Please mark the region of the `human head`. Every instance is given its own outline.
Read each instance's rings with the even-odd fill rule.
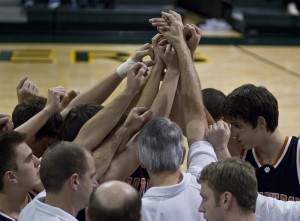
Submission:
[[[216,122],[222,118],[223,116],[223,108],[225,103],[226,95],[222,92],[219,90],[212,88],[205,88],[207,89],[203,89],[202,92],[203,102],[206,108]]]
[[[74,174],[78,174],[79,178],[84,176],[88,170],[89,164],[88,160],[91,155],[88,151],[79,145],[75,143],[63,141],[58,143],[57,143],[47,149],[47,150],[44,154],[41,162],[40,173],[41,180],[45,188],[46,192],[59,193],[62,189],[67,180]]]
[[[39,171],[38,167],[40,162],[33,154],[29,146],[25,143],[26,135],[19,132],[13,131],[8,131],[0,134],[0,174],[1,177],[0,182],[0,192],[3,191],[5,184],[5,180],[13,184],[17,184],[23,189],[28,192],[40,184]]]
[[[74,107],[69,111],[64,120],[62,131],[62,136],[63,140],[68,141],[72,141],[75,139],[81,128],[86,122],[101,110],[104,109],[102,108],[104,107],[94,103],[89,103],[85,104],[80,104],[75,107]]]
[[[245,122],[250,124],[253,128],[257,127],[259,117],[263,117],[266,122],[266,129],[270,132],[274,132],[278,125],[278,116],[279,118],[278,104],[276,99],[265,87],[252,85],[253,84],[246,84],[239,87],[234,90],[227,96],[223,111],[226,121],[237,120],[241,120]]]
[[[234,199],[239,207],[238,209],[244,213],[254,213],[257,195],[257,182],[254,168],[249,163],[245,162],[238,158],[233,157],[221,160],[210,164],[203,168],[198,181],[201,185],[201,192],[202,200],[199,211],[204,213],[204,218],[211,220],[219,220],[215,217],[225,216],[227,211],[234,208],[232,208]]]
[[[151,120],[143,127],[138,136],[138,149],[139,159],[142,165],[146,167],[148,171],[155,173],[165,171],[176,171],[180,168],[185,152],[182,131],[178,125],[167,118],[163,117],[159,117]]]
[[[46,148],[54,142],[61,137],[62,119],[61,115],[59,113],[55,113],[55,114],[51,116],[41,129],[36,133],[35,138],[36,143],[32,143],[29,145],[33,148],[34,154],[40,157],[43,153]],[[34,96],[17,105],[14,109],[12,115],[12,119],[14,123],[15,128],[16,128],[23,124],[31,118],[42,110],[43,110],[47,103],[47,99],[39,96]],[[41,143],[37,142],[43,140],[47,140]],[[35,145],[39,145],[35,149]]]
[[[91,196],[88,209],[87,216],[87,220],[92,221],[136,221],[140,220],[141,216],[140,212],[141,210],[141,199],[137,191],[133,187],[128,184],[124,182],[118,181],[109,181],[104,183],[97,187]]]

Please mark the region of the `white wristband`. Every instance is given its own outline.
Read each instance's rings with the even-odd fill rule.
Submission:
[[[130,57],[126,60],[128,61],[126,61],[117,68],[117,73],[122,79],[126,77],[127,75],[128,70],[134,65],[137,63],[138,62],[136,62]]]

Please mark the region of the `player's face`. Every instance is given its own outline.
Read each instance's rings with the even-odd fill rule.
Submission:
[[[213,191],[207,184],[207,182],[203,182],[201,185],[201,189],[200,194],[202,198],[201,204],[200,204],[199,208],[199,212],[203,213],[205,219],[209,221],[220,221],[224,220],[224,215],[219,203],[216,202],[215,197]]]
[[[16,158],[17,170],[13,170],[16,177],[16,179],[20,187],[26,191],[30,191],[41,184],[39,173],[40,169],[39,164],[40,166],[40,160],[33,155],[32,151],[28,145],[24,142],[17,146],[15,150]]]
[[[95,188],[98,186],[98,183],[96,179],[96,170],[94,158],[90,155],[92,154],[86,154],[87,160],[88,165],[86,173],[82,176],[80,178],[80,191],[81,199],[83,204],[83,208],[87,206],[89,201],[90,196],[94,189]]]
[[[229,121],[230,125],[231,123],[231,136],[235,138],[239,146],[246,150],[256,147],[261,139],[262,134],[261,134],[259,129],[258,127],[254,128],[249,123],[245,123],[243,120],[239,119],[236,120]]]

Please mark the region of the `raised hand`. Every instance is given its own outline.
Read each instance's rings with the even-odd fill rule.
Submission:
[[[177,69],[178,70],[179,70],[179,66],[178,57],[175,49],[169,44],[167,44],[165,48],[164,52],[162,56],[162,59],[166,66],[168,68],[172,67]]]
[[[187,45],[190,50],[192,55],[194,54],[195,50],[196,50],[201,38],[201,29],[196,26],[197,25],[192,24],[189,24],[185,25],[183,30]]]
[[[47,101],[45,108],[46,109],[51,113],[54,114],[54,113],[59,111],[61,107],[61,102],[63,99],[65,95],[65,91],[64,87],[60,86],[56,86],[58,87],[49,88],[48,90],[48,94]]]
[[[142,62],[144,57],[149,56],[150,56],[153,61],[154,56],[153,47],[152,48],[151,44],[147,43],[145,44],[135,51],[135,52],[132,57],[132,59],[136,62]]]
[[[221,120],[211,125],[210,124],[205,132],[205,136],[207,140],[211,143],[219,159],[222,158],[230,156],[229,152],[228,151],[228,147],[227,147],[230,137],[231,131],[230,133],[230,128],[228,124],[222,120]]]
[[[32,96],[37,96],[39,93],[39,89],[36,84],[32,81],[28,80],[28,78],[27,77],[23,77],[18,84],[16,88],[18,100],[18,103],[21,103]]]
[[[181,40],[180,39],[184,38],[183,31],[184,26],[182,22],[181,16],[177,13],[173,11],[170,10],[169,13],[165,12],[162,12],[162,17],[160,18],[153,18],[148,21],[154,26],[158,28],[156,29],[162,34],[163,34],[170,44],[174,45],[174,44],[179,42]]]
[[[128,128],[131,131],[137,131],[146,123],[147,123],[150,118],[152,114],[152,112],[144,107],[134,107],[130,112],[125,122],[124,121],[124,126]]]
[[[61,103],[60,111],[61,111],[68,106],[71,101],[80,94],[80,91],[76,89],[72,89],[72,90],[65,94],[65,95]]]
[[[144,63],[140,62],[137,62],[127,73],[127,81],[126,90],[127,90],[136,94],[139,90],[140,89],[143,77],[143,76],[147,75],[148,69],[148,68]]]
[[[9,115],[0,113],[0,132],[8,131],[13,130],[14,125],[10,116]]]

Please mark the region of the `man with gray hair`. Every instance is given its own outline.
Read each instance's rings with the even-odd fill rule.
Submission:
[[[174,12],[166,13],[162,11],[162,17],[158,18],[150,19],[150,21],[164,36],[167,40],[175,49],[177,54],[180,72],[180,80],[177,90],[178,94],[182,102],[180,106],[184,109],[180,112],[184,117],[184,127],[189,147],[188,165],[187,174],[181,171],[180,166],[184,160],[185,152],[182,130],[178,125],[167,118],[154,118],[146,124],[139,134],[138,139],[138,153],[140,162],[147,170],[149,174],[152,186],[145,194],[142,199],[142,221],[148,221],[152,220],[161,221],[180,221],[184,220],[203,221],[203,215],[198,213],[198,206],[201,199],[199,194],[200,190],[200,186],[197,182],[197,177],[202,168],[208,164],[217,161],[216,156],[210,143],[204,141],[204,132],[207,127],[207,123],[201,91],[201,86],[198,74],[195,68],[190,50],[185,39],[183,31],[183,26],[180,15]]]

